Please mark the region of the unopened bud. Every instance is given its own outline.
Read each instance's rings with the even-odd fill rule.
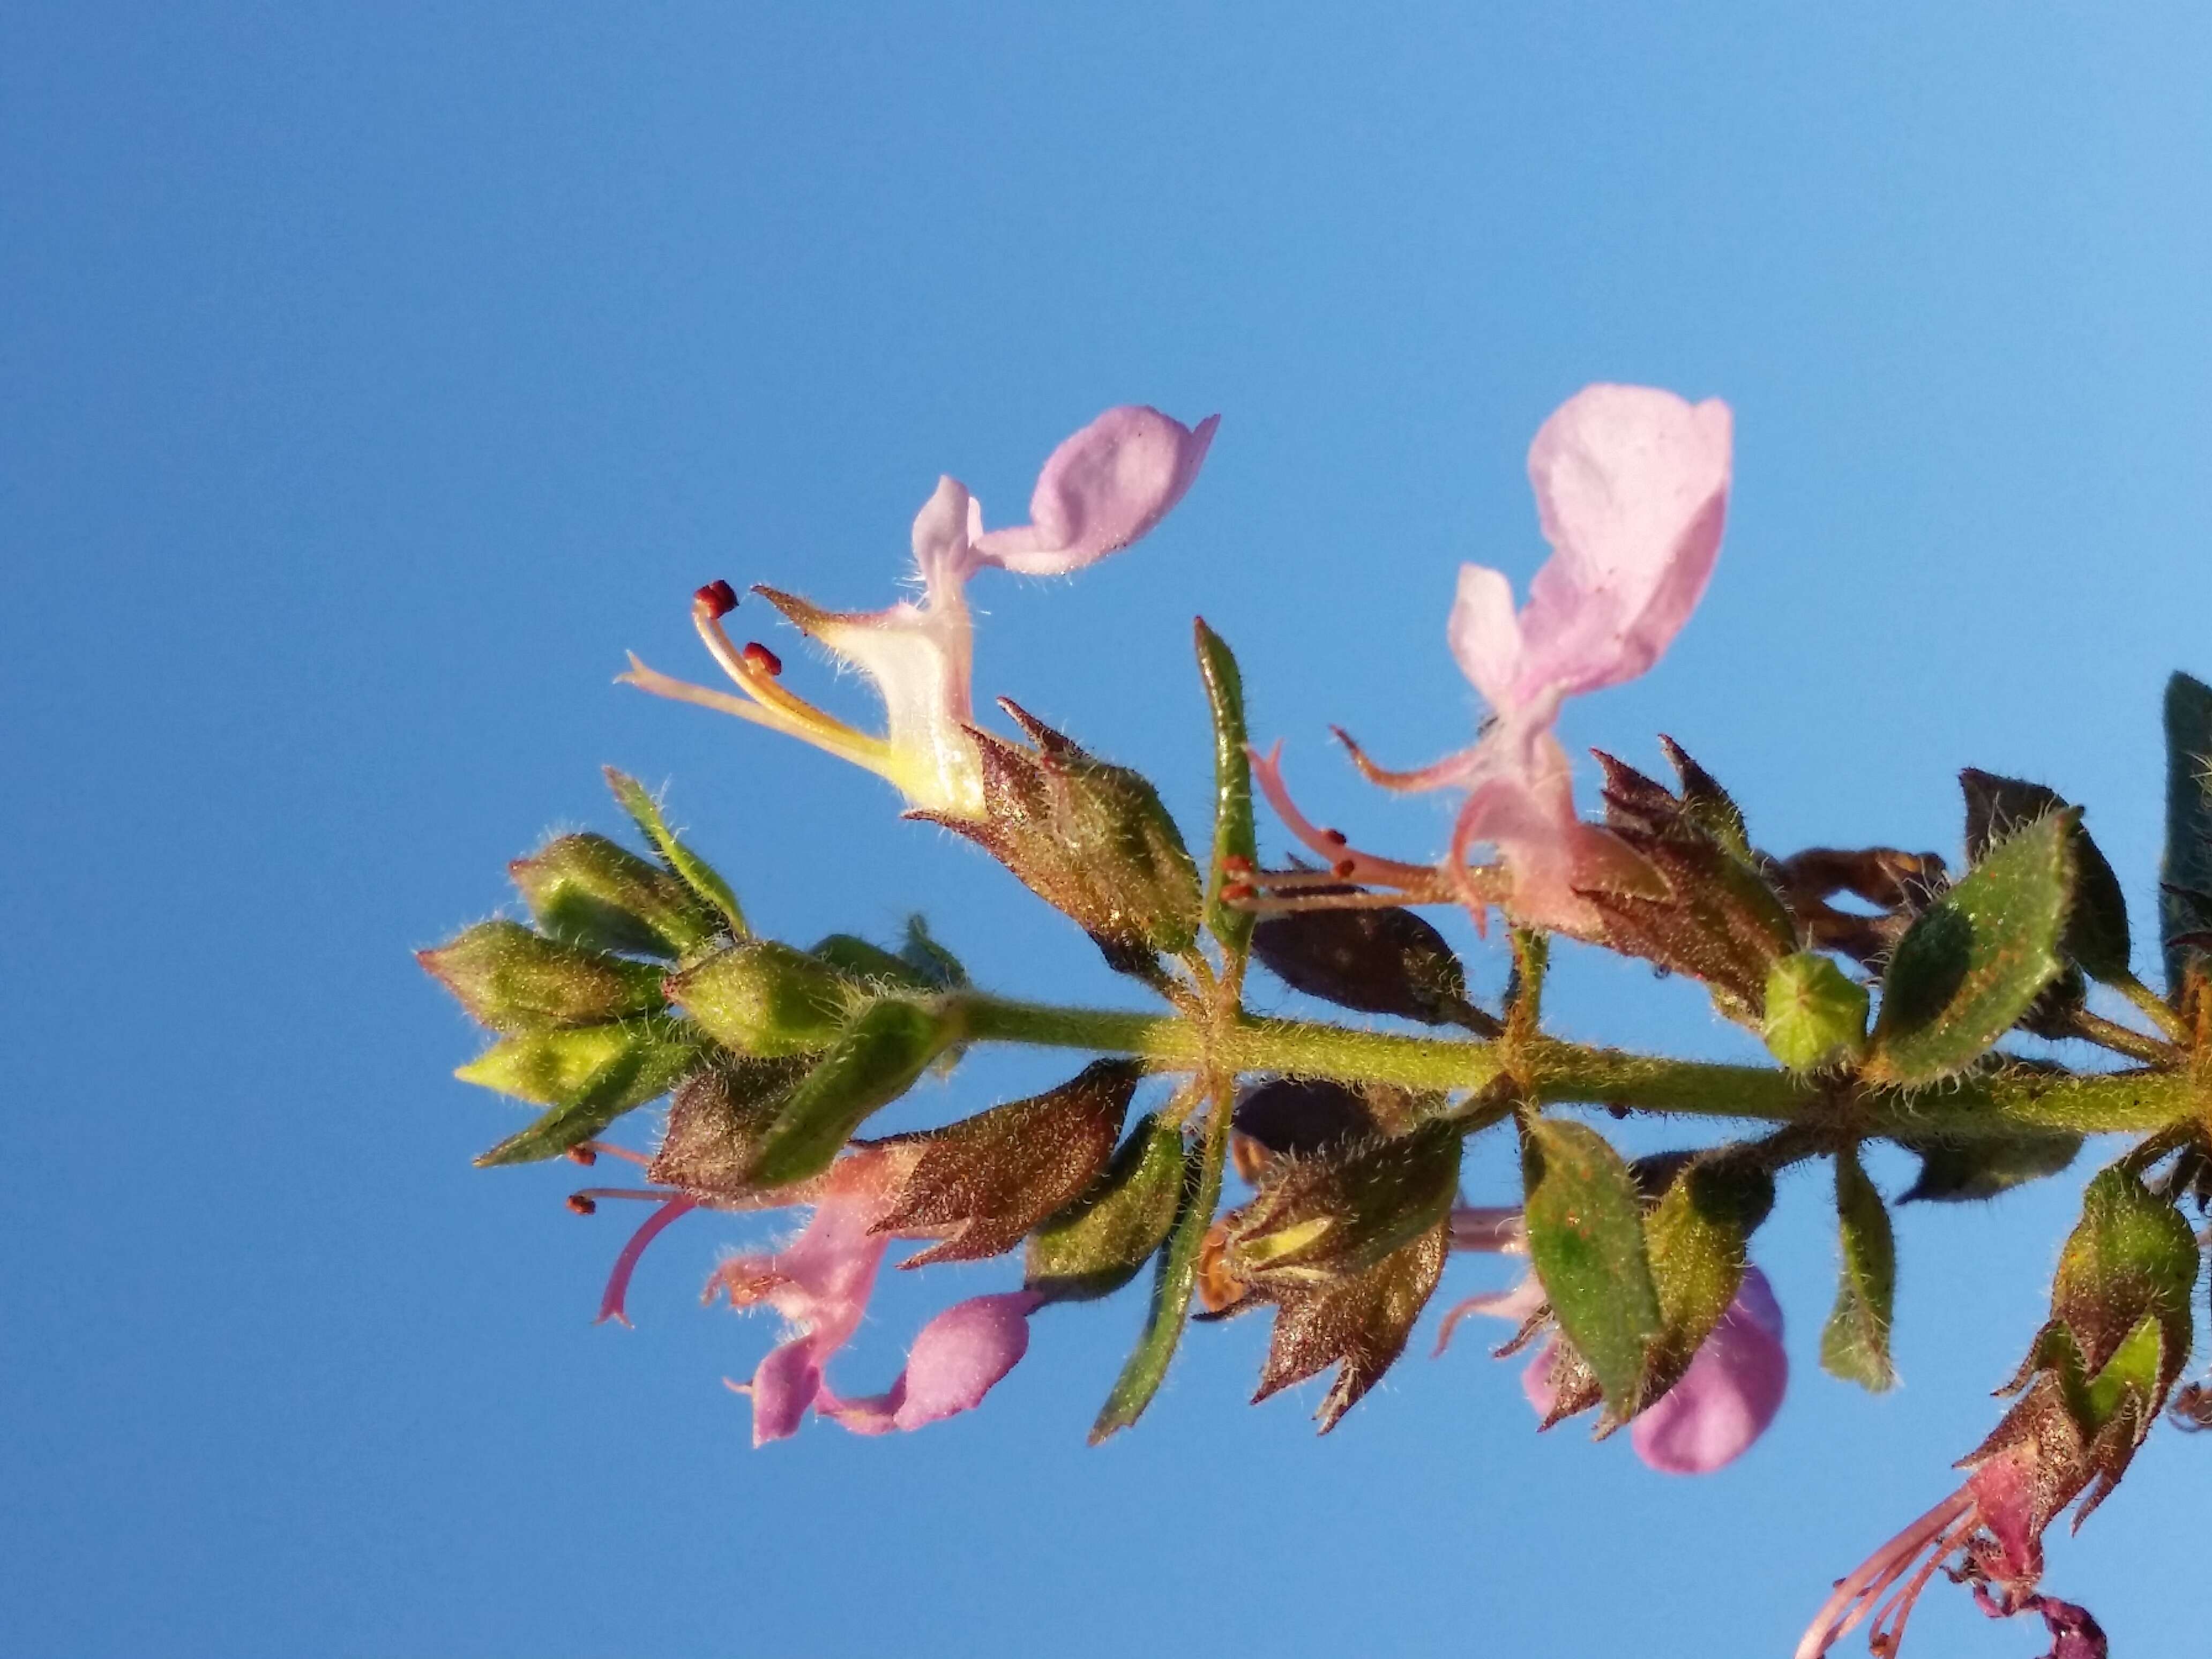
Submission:
[[[1856,1060],[1864,1054],[1870,998],[1866,988],[1850,979],[1829,957],[1808,951],[1784,957],[1771,966],[1766,981],[1762,1036],[1771,1052],[1793,1072],[1810,1073],[1842,1061]]]
[[[779,941],[750,940],[728,948],[665,981],[667,994],[711,1038],[738,1053],[768,1058],[818,1052],[832,1044],[851,1011],[854,983],[827,963]]]
[[[1197,1185],[1200,1150],[1187,1151],[1181,1128],[1161,1117],[1140,1118],[1106,1168],[1073,1202],[1047,1219],[1029,1238],[1025,1261],[1026,1285],[1053,1300],[1082,1300],[1106,1295],[1134,1278],[1169,1236],[1184,1188]]]
[[[550,940],[513,921],[495,921],[472,927],[444,945],[416,953],[418,962],[454,994],[476,1020],[494,1030],[513,1031],[601,1023],[651,1011],[663,1005],[659,969]]]
[[[556,939],[593,949],[676,957],[706,942],[715,933],[715,920],[678,878],[602,836],[580,833],[557,837],[529,857],[511,862],[508,871],[543,931]]]

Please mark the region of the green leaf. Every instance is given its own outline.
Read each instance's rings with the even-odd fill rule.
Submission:
[[[1181,1127],[1150,1114],[1139,1121],[1089,1191],[1047,1222],[1027,1241],[1025,1283],[1053,1301],[1088,1300],[1108,1295],[1132,1279],[1159,1248],[1174,1224],[1184,1187],[1185,1148]]]
[[[2081,1136],[2066,1133],[2023,1132],[2015,1135],[1978,1137],[1956,1140],[1903,1139],[1899,1142],[1922,1159],[1918,1178],[1899,1197],[1898,1203],[1988,1200],[2010,1188],[2061,1172],[2071,1164],[2083,1143]]]
[[[736,939],[748,939],[750,931],[737,896],[724,878],[678,838],[668,826],[657,802],[639,781],[611,766],[605,775],[614,795],[673,872],[726,920]]]
[[[1746,1266],[1747,1238],[1771,1208],[1774,1192],[1771,1174],[1761,1167],[1719,1155],[1693,1158],[1680,1170],[1644,1223],[1650,1274],[1661,1314],[1661,1330],[1648,1351],[1636,1406],[1649,1404],[1674,1385],[1722,1319],[1736,1294]]]
[[[2091,976],[2106,983],[2124,980],[2129,974],[2131,939],[2124,890],[2112,867],[2077,817],[2073,836],[2075,871],[2074,894],[2063,940],[2063,950]],[[1960,774],[1966,809],[1966,846],[1970,863],[1980,861],[1994,845],[2016,830],[2070,805],[2063,798],[2044,786],[1968,769]]]
[[[1821,1364],[1832,1375],[1857,1382],[1872,1392],[1885,1392],[1897,1382],[1889,1348],[1895,1277],[1894,1243],[1889,1217],[1879,1193],[1864,1172],[1854,1147],[1838,1152],[1836,1161],[1836,1200],[1841,1238],[1842,1261],[1837,1298],[1821,1337]]]
[[[1247,949],[1255,920],[1253,914],[1226,904],[1221,900],[1230,862],[1241,859],[1248,868],[1257,857],[1252,790],[1241,672],[1229,647],[1201,618],[1194,620],[1197,656],[1212,717],[1215,763],[1215,822],[1206,904],[1206,923],[1231,958],[1240,957]]]
[[[682,1024],[656,1016],[618,1024],[534,1032],[507,1038],[454,1073],[461,1079],[554,1109],[524,1131],[506,1139],[475,1160],[480,1167],[552,1158],[598,1133],[623,1113],[652,1100],[672,1087],[702,1057],[695,1037]]]
[[[1135,1422],[1158,1391],[1180,1339],[1195,1282],[1200,1249],[1218,1205],[1229,1137],[1231,1095],[1224,1088],[1209,1115],[1205,1139],[1185,1160],[1180,1207],[1164,1252],[1158,1258],[1146,1328],[1123,1368],[1091,1431],[1090,1443],[1095,1445]]]
[[[2041,818],[2006,837],[1940,900],[1919,915],[1898,945],[1883,981],[1883,994],[1865,1073],[1871,1080],[1905,1087],[1934,1082],[1966,1068],[2011,1028],[2064,965],[2058,948],[2073,888],[2075,808]]]
[[[2189,962],[2206,953],[2183,936],[2212,932],[2212,686],[2179,672],[2169,679],[2164,699],[2164,723],[2167,763],[2166,843],[2161,867],[2160,920],[2168,995],[2178,1000]]]
[[[1664,1324],[1646,1246],[1640,1196],[1632,1174],[1616,1152],[1597,1133],[1579,1123],[1536,1118],[1526,1121],[1522,1151],[1531,1261],[1564,1334],[1589,1364],[1609,1406],[1625,1418],[1635,1408],[1648,1351]]]
[[[793,1090],[763,1138],[752,1176],[762,1186],[783,1186],[827,1170],[855,1129],[870,1115],[903,1096],[926,1069],[959,1036],[956,1020],[924,1005],[892,999],[874,1003],[857,1015]]]

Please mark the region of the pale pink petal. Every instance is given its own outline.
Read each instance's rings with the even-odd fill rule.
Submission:
[[[904,1370],[883,1395],[845,1401],[823,1390],[817,1409],[854,1432],[869,1434],[915,1430],[975,1407],[1024,1355],[1029,1341],[1028,1316],[1043,1303],[1042,1296],[1025,1291],[978,1297],[957,1304],[933,1318],[918,1334]]]
[[[1558,1389],[1554,1374],[1559,1349],[1556,1339],[1543,1344],[1523,1370],[1520,1379],[1524,1395],[1539,1419],[1540,1426],[1550,1418],[1557,1404]]]
[[[1717,399],[1692,406],[1674,394],[1652,388],[1600,385],[1578,392],[1547,420],[1532,445],[1528,463],[1543,531],[1555,554],[1532,581],[1530,603],[1519,617],[1522,651],[1516,683],[1500,712],[1551,687],[1574,695],[1620,683],[1648,671],[1680,630],[1707,585],[1721,542],[1731,469],[1731,414]]]
[[[1148,406],[1121,406],[1110,410],[1060,444],[1042,468],[1031,501],[1031,524],[977,535],[974,543],[978,557],[1021,574],[1067,574],[1131,544],[1147,533],[1182,499],[1200,470],[1219,421],[1211,416],[1193,430]]]
[[[1774,1419],[1786,1389],[1789,1366],[1781,1340],[1781,1312],[1763,1273],[1748,1267],[1736,1298],[1672,1390],[1633,1420],[1631,1441],[1641,1460],[1661,1472],[1691,1474],[1714,1472],[1742,1455]]]
[[[1473,564],[1463,564],[1461,570],[1456,596],[1448,626],[1448,640],[1459,666],[1494,710],[1502,714],[1510,709],[1519,676],[1522,644],[1510,583],[1501,572]]]

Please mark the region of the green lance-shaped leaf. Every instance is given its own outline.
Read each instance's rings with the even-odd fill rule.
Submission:
[[[1537,1118],[1525,1122],[1522,1147],[1526,1223],[1532,1262],[1563,1332],[1590,1367],[1608,1404],[1622,1417],[1634,1411],[1651,1345],[1662,1332],[1663,1319],[1646,1245],[1640,1195],[1633,1175],[1617,1152],[1595,1131],[1578,1123]]]
[[[2129,972],[2131,942],[2124,894],[2116,873],[2077,817],[2072,838],[2075,863],[2075,889],[2062,942],[2065,953],[2091,976],[2109,983],[2124,979]],[[2045,786],[1968,769],[1960,774],[1966,811],[1966,842],[1970,863],[1978,863],[2007,835],[2051,813],[2064,811],[2070,804]]]
[[[1231,1094],[1225,1085],[1208,1116],[1205,1138],[1186,1159],[1177,1216],[1157,1267],[1146,1327],[1116,1381],[1091,1431],[1089,1443],[1095,1445],[1135,1422],[1156,1395],[1180,1340],[1194,1285],[1201,1247],[1219,1201],[1229,1134]]]
[[[1874,1393],[1886,1391],[1897,1382],[1889,1347],[1895,1278],[1894,1243],[1889,1216],[1879,1193],[1864,1172],[1855,1148],[1845,1148],[1836,1156],[1836,1200],[1840,1234],[1842,1258],[1837,1299],[1821,1336],[1821,1362],[1831,1375],[1857,1382]]]
[[[1908,1086],[1930,1083],[1963,1070],[1990,1048],[2027,1010],[2045,985],[2063,969],[2059,943],[2073,891],[2075,810],[2045,817],[2008,836],[1939,901],[1918,917],[1897,946],[1887,974],[1866,1075],[1876,1082]]]
[[[541,929],[553,938],[587,948],[670,957],[680,957],[706,944],[723,924],[680,878],[601,835],[574,834],[555,837],[531,856],[510,862],[508,871]]]
[[[958,1021],[946,1012],[921,1004],[889,998],[872,1004],[857,1014],[793,1090],[763,1139],[752,1178],[762,1186],[781,1186],[804,1179],[828,1168],[855,1129],[872,1114],[903,1096],[928,1066],[959,1037]]]
[[[696,1036],[679,1023],[658,1016],[615,1024],[538,1031],[507,1038],[454,1073],[457,1078],[553,1109],[528,1127],[477,1158],[479,1167],[552,1158],[596,1135],[619,1115],[665,1093],[701,1060]]]
[[[2063,1171],[2077,1156],[2083,1141],[2081,1136],[2061,1132],[2022,1132],[2017,1134],[1948,1140],[1900,1138],[1900,1144],[1921,1157],[1921,1168],[1916,1181],[1897,1199],[1900,1204],[1923,1201],[1956,1202],[1987,1200],[2011,1188]]]
[[[2166,836],[2161,869],[2160,922],[2168,994],[2178,1000],[2190,961],[2208,953],[2193,938],[2212,933],[2212,686],[2179,672],[2168,681],[2163,702],[2166,761]]]
[[[419,963],[448,988],[477,1022],[495,1031],[517,1032],[549,1027],[595,1024],[655,1011],[664,1005],[659,968],[609,956],[544,937],[513,921],[496,920],[471,927],[445,945],[416,953]]]
[[[1651,1275],[1662,1327],[1648,1352],[1637,1406],[1650,1404],[1678,1381],[1733,1302],[1747,1265],[1748,1237],[1771,1211],[1775,1190],[1771,1173],[1756,1164],[1720,1154],[1693,1158],[1678,1172],[1644,1222]]]
[[[1215,769],[1214,829],[1205,911],[1206,926],[1231,957],[1240,957],[1247,949],[1255,921],[1254,915],[1223,902],[1223,890],[1231,878],[1225,872],[1237,866],[1249,870],[1257,854],[1243,684],[1239,667],[1228,645],[1200,617],[1194,625],[1198,659],[1212,714]]]
[[[652,794],[636,780],[610,766],[605,772],[613,794],[672,871],[722,917],[735,937],[743,940],[750,933],[737,897],[726,880],[672,832]]]
[[[1106,1296],[1132,1280],[1160,1247],[1174,1224],[1184,1187],[1186,1154],[1182,1128],[1152,1114],[1139,1120],[1089,1190],[1041,1226],[1027,1241],[1026,1286],[1054,1301],[1087,1300]]]

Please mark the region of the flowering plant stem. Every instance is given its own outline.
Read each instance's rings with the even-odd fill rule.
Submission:
[[[1504,1042],[1407,1036],[1240,1014],[1207,1022],[1185,1016],[1048,1005],[963,991],[949,999],[969,1040],[1090,1050],[1138,1057],[1159,1072],[1267,1073],[1430,1090],[1482,1089],[1510,1070],[1540,1103],[1596,1104],[1650,1113],[1819,1124],[1842,1139],[1874,1136],[1966,1138],[2009,1135],[2029,1130],[2106,1133],[2154,1131],[2203,1115],[2197,1086],[2185,1073],[2148,1068],[2078,1076],[2010,1067],[1959,1079],[1936,1091],[1830,1086],[1772,1068],[1675,1060],[1534,1036],[1509,1050]]]

